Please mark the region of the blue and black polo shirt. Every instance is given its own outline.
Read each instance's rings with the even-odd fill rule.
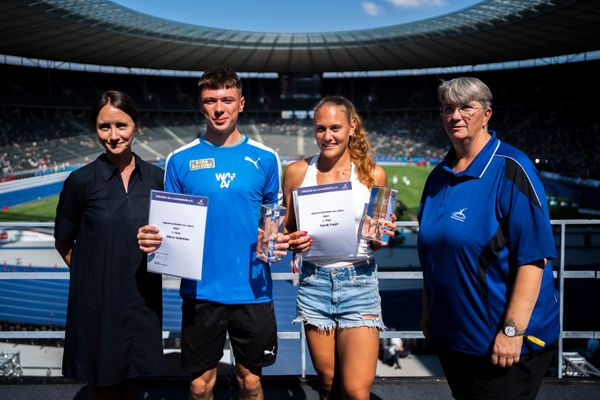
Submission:
[[[426,183],[419,210],[420,231],[418,241],[419,256],[424,273],[424,285],[428,298],[430,334],[435,343],[449,350],[475,355],[489,355],[496,335],[502,327],[512,284],[518,267],[546,258],[556,258],[556,251],[548,213],[546,197],[541,178],[525,154],[513,147],[498,140],[493,132],[491,138],[466,170],[456,174],[452,169],[455,152],[452,148],[443,161],[432,171]],[[540,293],[525,334],[537,337],[548,344],[555,342],[559,334],[559,317],[558,294],[554,285],[551,263],[545,265]],[[522,353],[538,350],[538,346],[525,340]]]

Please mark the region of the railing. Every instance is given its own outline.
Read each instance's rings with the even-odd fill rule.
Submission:
[[[558,343],[558,378],[563,378],[563,339],[586,338],[600,339],[600,331],[563,331],[564,309],[564,297],[565,279],[600,279],[600,271],[565,271],[566,237],[566,226],[574,226],[589,225],[600,226],[600,220],[582,220],[551,220],[552,225],[560,227],[558,248],[559,252],[559,266],[554,272],[555,278],[558,278],[558,287],[560,294],[560,321],[561,331]],[[64,331],[0,331],[0,339],[64,339]],[[9,273],[0,273],[0,279],[69,279],[69,273],[53,272],[13,272]],[[285,340],[301,340],[301,376],[306,377],[306,345],[304,329],[298,331],[278,332],[278,338]],[[382,280],[393,279],[407,280],[424,279],[421,271],[378,271],[378,278]],[[380,334],[380,338],[424,338],[422,331],[385,331]],[[40,227],[51,228],[53,223],[0,223],[0,229],[15,228]],[[298,279],[298,273],[276,273],[272,274],[274,280],[289,280]],[[400,227],[417,228],[417,222],[400,221],[396,223]],[[166,331],[162,333],[164,338],[171,337],[174,333]]]
[[[552,226],[560,226],[559,251],[559,266],[558,275],[560,299],[560,334],[558,344],[558,379],[563,377],[564,360],[563,357],[563,340],[566,338],[591,338],[600,339],[600,331],[563,331],[564,313],[564,298],[565,278],[580,279],[600,279],[600,271],[596,272],[592,271],[565,271],[566,225],[600,225],[600,220],[551,220]]]

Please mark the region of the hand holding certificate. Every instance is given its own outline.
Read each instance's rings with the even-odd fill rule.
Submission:
[[[160,247],[153,252],[148,254],[148,271],[176,276],[189,279],[200,280],[202,276],[202,268],[204,239],[208,202],[208,198],[152,190],[151,197],[149,219],[149,224],[159,228],[162,239]]]
[[[299,230],[307,231],[313,239],[312,245],[306,256],[307,258],[314,257],[348,256],[356,254],[357,248],[357,238],[355,226],[354,208],[351,182],[341,182],[331,184],[297,188],[293,193],[296,219]]]

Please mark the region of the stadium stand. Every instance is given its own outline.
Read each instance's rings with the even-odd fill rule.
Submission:
[[[0,95],[0,164],[4,175],[26,170],[52,170],[66,163],[75,164],[86,162],[99,151],[90,132],[87,109],[96,93],[109,88],[118,88],[131,94],[140,103],[144,113],[145,135],[139,139],[141,156],[154,160],[162,159],[172,150],[195,138],[201,129],[201,119],[196,106],[195,78],[183,78],[93,73],[18,67],[4,65],[0,67],[2,84],[7,88]],[[600,83],[593,77],[600,66],[599,61],[503,71],[483,72],[475,74],[488,83],[496,95],[491,128],[497,131],[499,137],[519,147],[537,161],[540,169],[574,177],[600,179],[598,157],[600,145],[597,139],[600,127],[595,115],[600,103],[595,95],[600,89]],[[436,88],[441,77],[424,75],[405,77],[330,78],[321,80],[321,94],[339,94],[350,98],[361,107],[376,155],[400,161],[438,160],[446,151],[447,143],[437,112]],[[245,82],[246,110],[241,126],[248,135],[277,149],[284,159],[294,159],[313,152],[312,129],[308,112],[316,99],[303,97],[283,96],[281,86],[284,79],[248,78]],[[302,118],[281,119],[284,111],[304,113]]]

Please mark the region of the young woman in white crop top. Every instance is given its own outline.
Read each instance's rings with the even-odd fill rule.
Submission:
[[[304,323],[309,348],[312,360],[321,382],[321,399],[337,398],[342,392],[345,399],[370,399],[370,389],[375,376],[379,342],[379,331],[384,328],[375,264],[372,252],[378,245],[358,239],[356,253],[347,257],[320,257],[304,258],[301,270],[297,302],[297,321]],[[284,200],[288,210],[286,229],[290,236],[289,248],[296,253],[307,253],[313,242],[309,232],[297,230],[293,201],[293,191],[301,187],[351,181],[355,212],[355,231],[357,238],[360,219],[372,186],[385,186],[387,182],[386,172],[374,163],[373,154],[360,117],[354,105],[348,100],[339,96],[329,96],[322,99],[315,108],[315,137],[320,153],[311,158],[294,162],[287,167],[284,178]],[[390,223],[388,234],[393,234],[393,223]]]

